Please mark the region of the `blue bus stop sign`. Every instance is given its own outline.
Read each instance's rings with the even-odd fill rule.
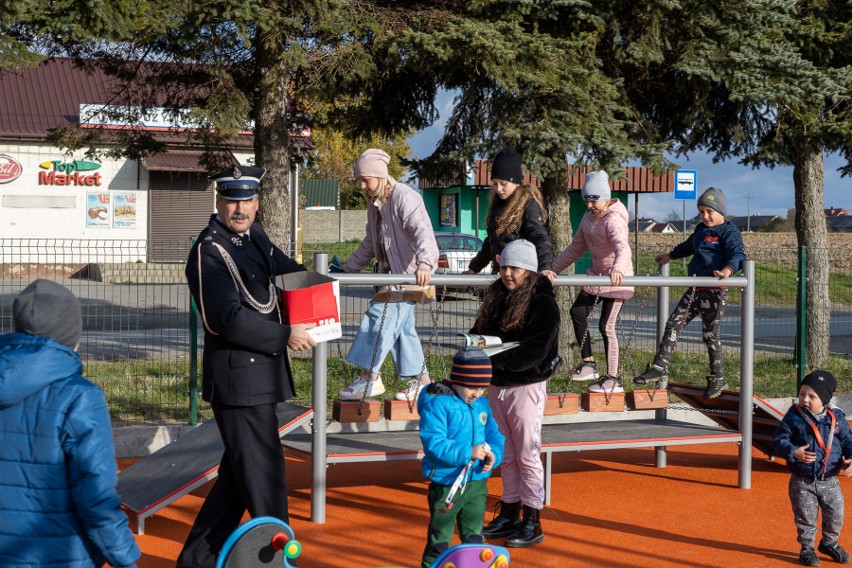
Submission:
[[[674,199],[693,200],[697,198],[697,172],[694,170],[679,170],[675,172],[674,195]]]

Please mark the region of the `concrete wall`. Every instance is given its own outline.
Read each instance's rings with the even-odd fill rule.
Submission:
[[[300,210],[299,219],[302,230],[304,244],[345,242],[354,239],[360,240],[364,238],[367,219],[367,210]]]

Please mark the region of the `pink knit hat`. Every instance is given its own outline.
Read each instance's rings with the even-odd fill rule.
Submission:
[[[384,151],[380,149],[368,149],[361,154],[356,162],[354,170],[354,176],[358,178],[363,177],[388,178],[388,165],[391,157]]]

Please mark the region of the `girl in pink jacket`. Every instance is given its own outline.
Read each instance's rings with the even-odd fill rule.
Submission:
[[[588,212],[584,215],[571,244],[554,260],[551,271],[542,271],[552,281],[559,273],[577,260],[588,250],[591,256],[592,264],[585,274],[596,276],[609,276],[612,286],[585,286],[571,307],[570,313],[577,341],[581,348],[582,361],[570,377],[575,381],[599,380],[588,388],[589,392],[624,392],[619,375],[619,348],[616,332],[616,323],[624,301],[631,298],[634,292],[633,287],[620,287],[623,276],[633,276],[628,227],[628,211],[618,199],[612,199],[608,176],[605,171],[594,171],[587,175],[582,191]],[[602,376],[598,373],[592,350],[588,327],[589,319],[596,305],[600,306],[600,317],[599,328],[603,339],[607,363],[607,373]]]

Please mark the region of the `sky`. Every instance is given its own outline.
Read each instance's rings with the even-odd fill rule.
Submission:
[[[696,171],[698,193],[711,186],[721,188],[727,196],[728,215],[737,216],[756,215],[778,215],[785,218],[788,210],[794,207],[794,196],[792,167],[782,167],[753,169],[731,160],[714,164],[710,156],[705,153],[695,153],[687,156],[673,159],[683,169]],[[843,162],[839,154],[824,155],[825,191],[823,208],[844,208],[852,214],[852,178],[841,178],[837,169]],[[445,123],[451,112],[453,101],[449,93],[444,92],[439,95],[436,105],[441,116],[432,126],[418,132],[409,139],[413,152],[413,157],[424,158],[433,152],[442,133]],[[641,194],[639,198],[639,216],[651,218],[661,221],[674,216],[678,219],[683,217],[684,200],[674,200],[673,193],[659,194]],[[686,216],[692,219],[697,213],[695,200],[686,201]],[[634,215],[634,200],[632,195],[628,200],[629,214]]]

